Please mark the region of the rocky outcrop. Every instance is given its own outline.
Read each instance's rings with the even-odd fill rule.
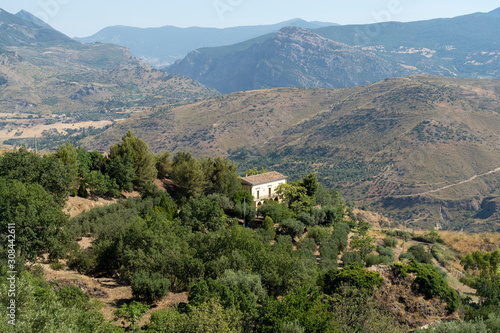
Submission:
[[[378,265],[369,268],[368,270],[377,272],[382,275],[384,279],[382,285],[375,293],[375,299],[384,304],[388,311],[403,325],[407,325],[409,328],[414,329],[440,321],[446,321],[459,320],[457,312],[449,314],[445,309],[446,304],[438,298],[425,299],[423,295],[418,293],[414,274],[409,274],[404,278],[391,267]]]

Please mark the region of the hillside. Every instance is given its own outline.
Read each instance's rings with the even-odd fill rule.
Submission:
[[[57,129],[68,128],[72,129],[102,127],[101,121],[112,121],[128,117],[130,113],[157,105],[191,102],[219,94],[215,91],[189,78],[178,75],[168,75],[164,72],[152,67],[133,56],[127,48],[109,44],[84,45],[71,39],[48,26],[38,26],[36,19],[23,12],[18,16],[0,11],[0,143],[8,139],[15,141],[9,144],[27,143],[23,139],[28,137],[31,142],[34,135],[41,136],[44,131],[55,131],[56,136],[62,133]],[[94,124],[80,123],[94,120]]]
[[[303,28],[285,27],[280,30],[277,35],[250,45],[246,48],[230,53],[215,54],[209,50],[197,50],[192,52],[184,59],[167,68],[168,73],[181,73],[197,80],[208,86],[212,87],[223,93],[277,87],[341,88],[366,84],[378,81],[390,76],[402,76],[419,72],[404,68],[401,64],[386,60],[372,52],[362,50],[324,38]]]
[[[186,56],[190,51],[200,48],[234,44],[263,35],[276,32],[284,26],[294,26],[311,29],[332,25],[335,23],[309,22],[299,19],[290,20],[271,25],[247,26],[220,29],[214,28],[192,27],[184,28],[169,26],[154,28],[141,28],[121,26],[106,27],[92,36],[74,39],[86,43],[111,43],[127,47],[138,57],[154,66],[166,66]]]
[[[191,52],[183,59],[168,67],[167,72],[187,75],[222,92],[229,92],[274,87],[308,87],[337,88],[377,82],[382,79],[420,73],[451,77],[474,78],[500,78],[500,17],[495,10],[489,13],[479,13],[448,19],[438,19],[406,23],[388,22],[366,25],[329,26],[311,30],[315,35],[308,33],[308,37],[304,38],[305,32],[299,29],[291,30],[287,28],[276,34],[265,35],[237,44],[212,48],[202,48]],[[344,52],[340,52],[334,47],[328,47],[325,38],[333,45],[343,45]]]
[[[293,180],[314,170],[323,184],[331,188],[339,188],[348,199],[364,204],[372,205],[400,221],[405,221],[416,226],[429,226],[453,229],[468,228],[474,230],[497,231],[500,223],[498,207],[500,172],[495,172],[500,166],[500,124],[499,103],[500,80],[449,79],[427,76],[415,76],[386,80],[372,85],[338,90],[291,88],[270,89],[234,93],[179,107],[159,107],[116,125],[102,134],[83,141],[85,147],[105,151],[129,129],[141,137],[158,153],[164,151],[189,151],[197,156],[206,155],[227,155],[238,163],[241,171],[253,166],[262,166],[285,173]]]

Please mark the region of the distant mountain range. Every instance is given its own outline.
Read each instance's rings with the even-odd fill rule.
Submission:
[[[221,29],[197,27],[181,28],[173,26],[167,26],[156,28],[141,28],[122,26],[107,27],[92,36],[74,39],[86,43],[111,43],[127,47],[138,57],[154,66],[160,67],[171,64],[187,55],[190,51],[200,48],[234,44],[263,35],[279,31],[282,27],[291,26],[300,27],[308,29],[314,29],[327,26],[338,25],[334,23],[318,22],[308,22],[301,19],[295,19],[275,24],[267,25],[234,27]]]
[[[389,77],[410,75],[419,72],[404,67],[396,62],[373,52],[366,51],[322,37],[308,30],[294,27],[284,27],[276,34],[261,42],[243,43],[233,47],[234,52],[215,52],[230,48],[204,49],[191,52],[186,58],[169,67],[167,71],[171,73],[182,73],[214,88],[223,93],[274,87],[341,88],[372,83]],[[241,50],[237,50],[240,45],[244,46]]]
[[[74,40],[55,30],[27,12],[14,15],[0,9],[0,112],[63,113],[87,113],[103,114],[109,112],[120,112],[125,107],[141,106],[146,107],[167,103],[190,102],[219,94],[215,90],[208,88],[189,78],[178,75],[168,75],[163,71],[153,68],[132,55],[129,50],[123,47],[110,44],[83,44]]]
[[[389,79],[375,84],[343,89],[276,88],[233,93],[208,99],[197,103],[175,107],[158,107],[117,124],[98,136],[85,139],[82,144],[87,148],[105,151],[129,129],[147,142],[151,149],[158,153],[165,151],[188,151],[197,156],[229,156],[243,170],[256,166],[283,172],[293,179],[314,171],[319,180],[329,188],[339,188],[345,197],[362,205],[372,205],[376,211],[384,211],[395,219],[423,227],[467,228],[478,231],[500,231],[500,131],[500,80],[455,79],[420,75],[406,78]]]
[[[479,13],[452,18],[405,23],[391,22],[367,25],[332,26],[315,29],[308,33],[301,29],[282,28],[279,33],[266,35],[237,44],[212,48],[202,48],[191,52],[183,59],[166,68],[167,72],[186,75],[224,93],[244,90],[274,87],[313,87],[336,88],[372,83],[384,78],[423,73],[453,77],[476,78],[500,78],[500,18],[498,9],[489,13]]]

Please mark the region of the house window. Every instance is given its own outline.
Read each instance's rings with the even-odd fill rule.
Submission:
[[[268,190],[268,196],[271,197],[271,187],[269,187]]]
[[[261,191],[257,190],[256,197],[257,199],[261,198],[259,196],[259,192]]]

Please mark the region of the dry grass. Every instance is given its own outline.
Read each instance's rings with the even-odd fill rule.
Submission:
[[[477,251],[490,252],[500,247],[500,233],[483,233],[473,234],[461,232],[445,231],[440,231],[439,234],[446,244],[448,246],[455,251],[463,255]]]

